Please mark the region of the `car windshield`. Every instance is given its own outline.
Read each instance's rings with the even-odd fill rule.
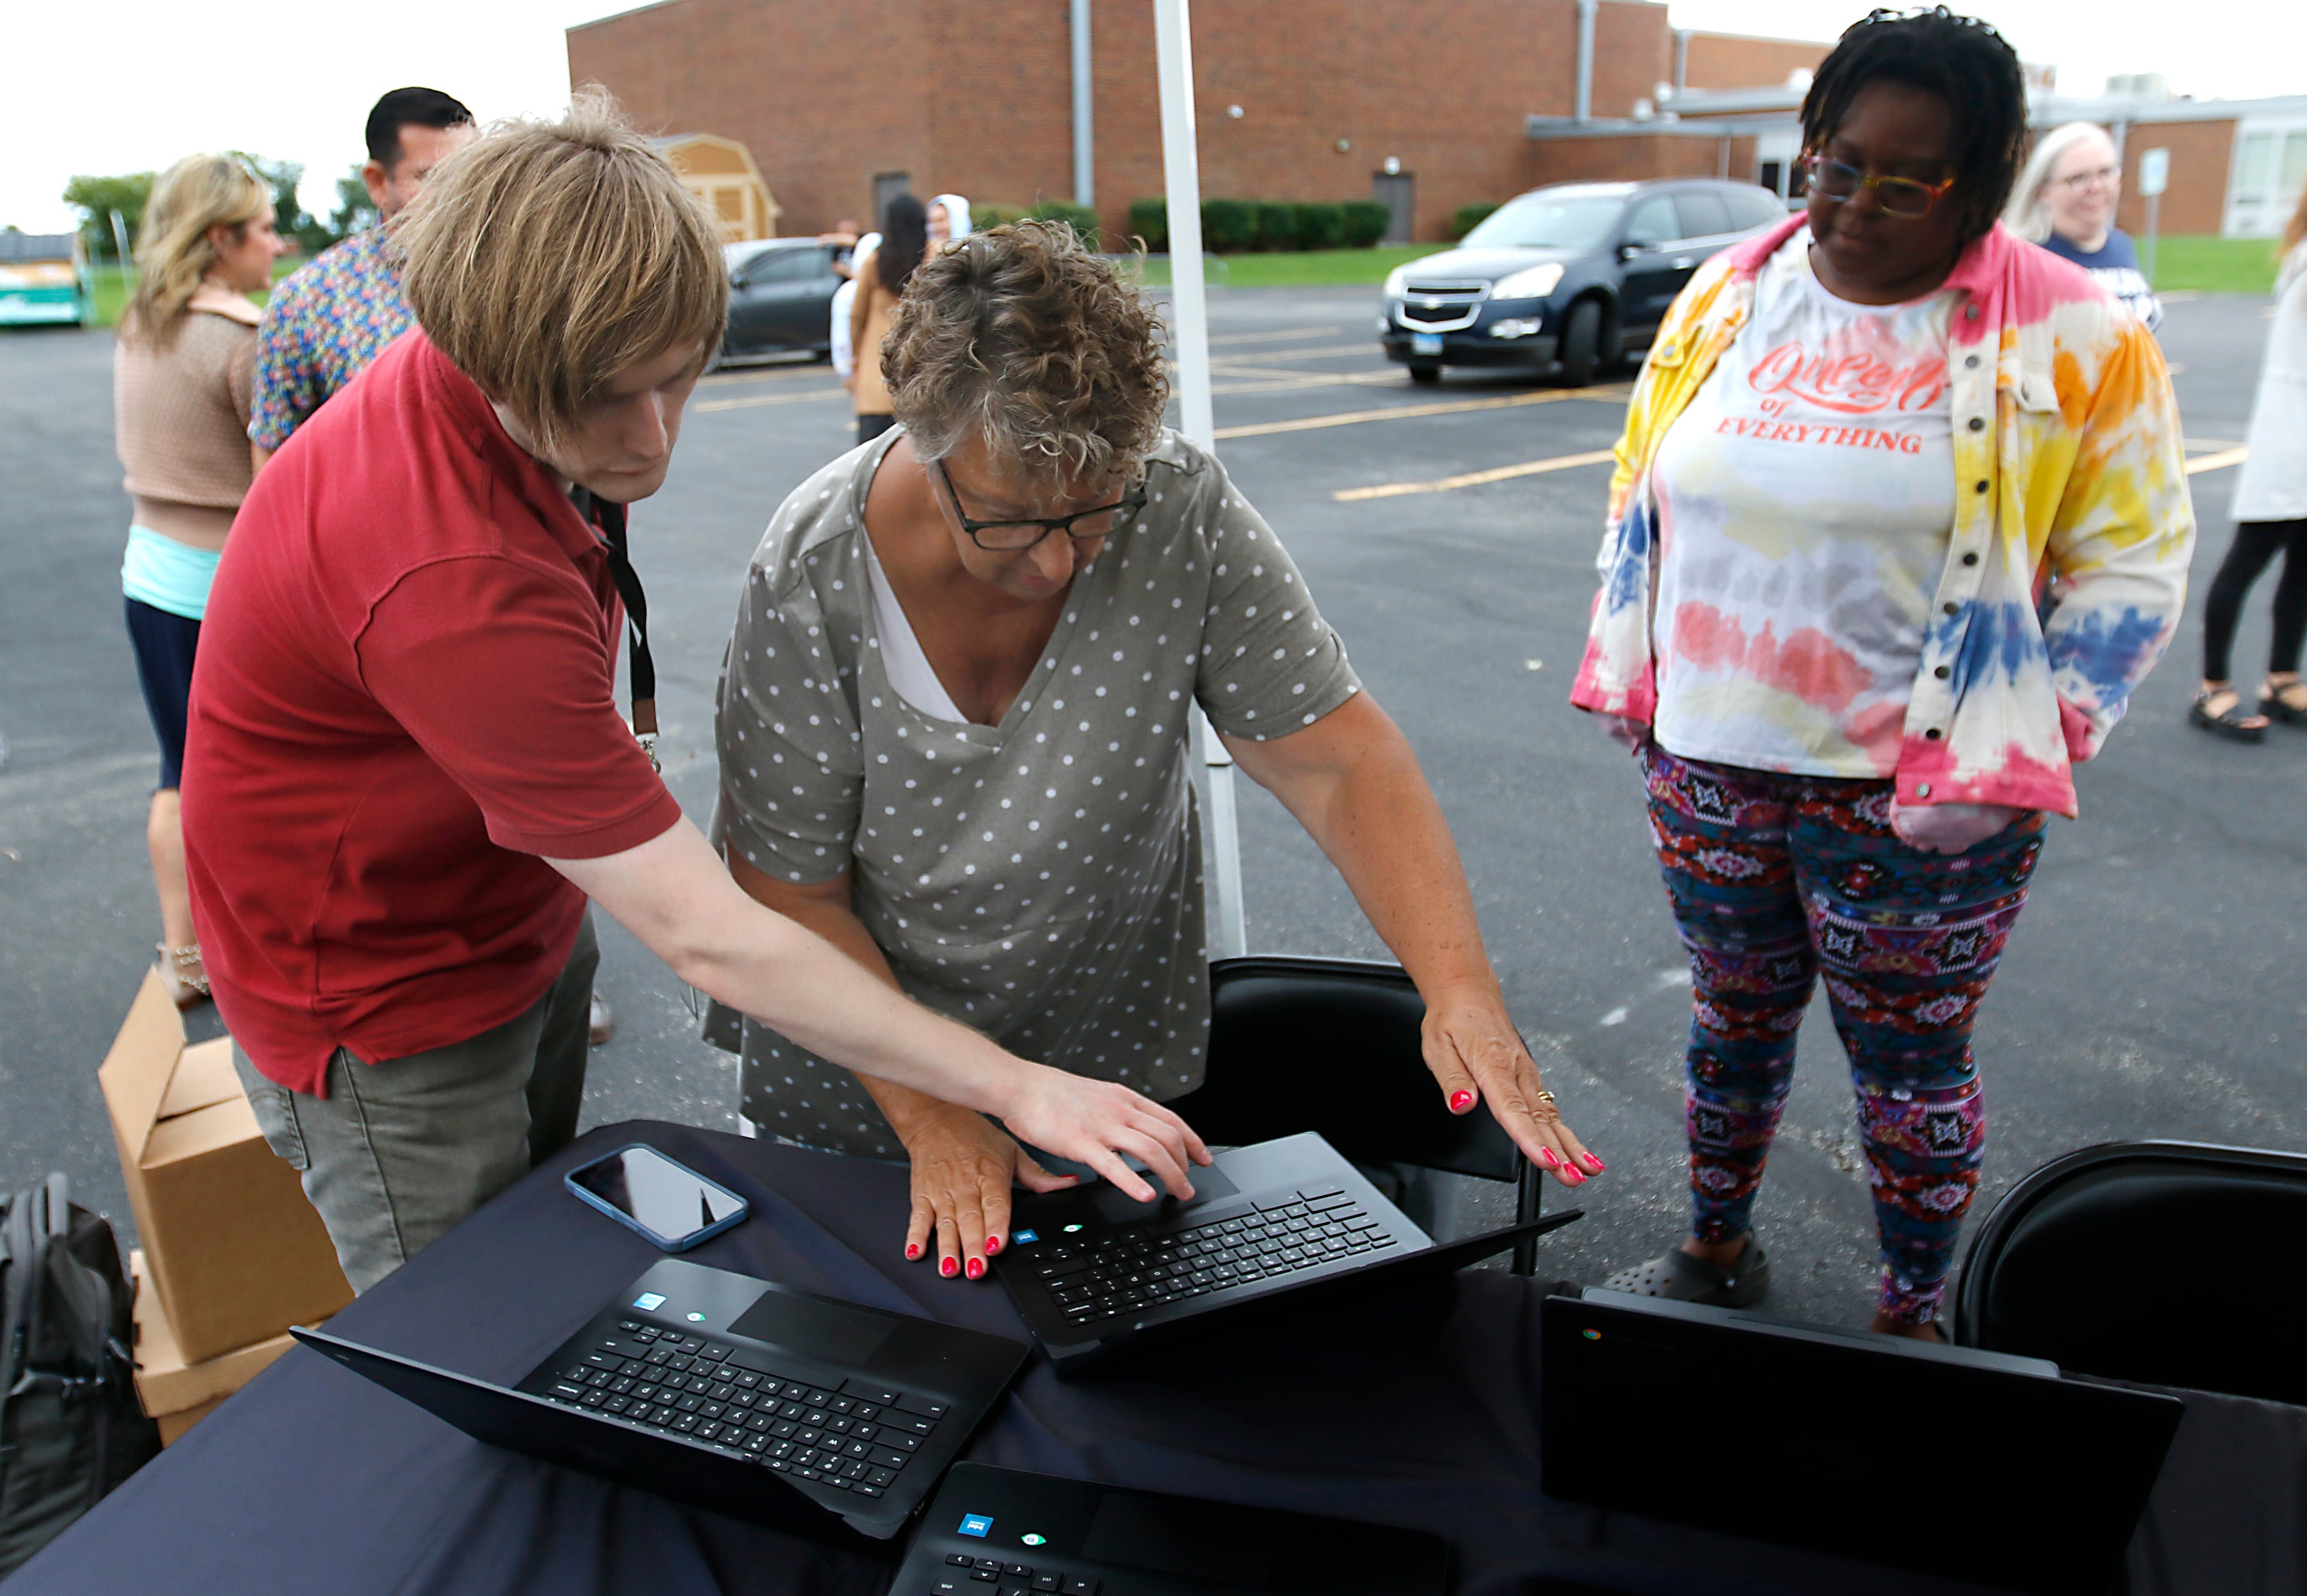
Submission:
[[[1474,227],[1462,239],[1461,248],[1546,248],[1581,250],[1597,247],[1606,239],[1625,204],[1622,196],[1566,197],[1535,194],[1511,201]]]

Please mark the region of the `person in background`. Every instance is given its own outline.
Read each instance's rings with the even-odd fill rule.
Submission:
[[[926,211],[921,201],[907,193],[894,196],[886,206],[881,238],[870,252],[861,247],[854,260],[856,292],[848,313],[853,369],[850,382],[858,443],[869,442],[893,425],[890,393],[882,372],[880,352],[905,286],[929,248]]]
[[[2307,633],[2307,191],[2303,191],[2282,238],[2275,313],[2247,437],[2248,453],[2235,486],[2232,511],[2238,523],[2234,540],[2211,584],[2204,606],[2205,664],[2200,692],[2189,713],[2191,722],[2217,734],[2251,742],[2261,740],[2269,718],[2307,726],[2307,685],[2300,676],[2303,635]],[[2247,715],[2229,677],[2232,643],[2241,608],[2251,587],[2279,553],[2285,565],[2275,596],[2269,669],[2259,691],[2259,715]]]
[[[952,193],[940,193],[931,201],[927,211],[927,230],[931,248],[942,249],[968,236],[972,229],[970,204],[965,197]]]
[[[2163,310],[2141,270],[2133,240],[2113,223],[2122,192],[2122,167],[2113,142],[2102,127],[2077,121],[2045,133],[2037,142],[2020,176],[2003,217],[2011,231],[2086,269],[2152,331],[2158,330]]]
[[[1162,426],[1168,386],[1154,311],[1063,225],[1025,221],[933,253],[912,276],[884,357],[902,428],[828,465],[785,499],[756,554],[728,648],[717,724],[728,868],[749,894],[838,946],[874,978],[1052,1066],[1171,1099],[1200,1084],[1212,1015],[1198,831],[1191,799],[1189,719],[1199,703],[1245,772],[1274,794],[1329,856],[1427,1002],[1424,1060],[1452,1112],[1487,1108],[1531,1158],[1574,1188],[1604,1169],[1565,1126],[1505,1008],[1448,825],[1404,734],[1362,688],[1283,546],[1216,459]],[[743,1025],[742,1113],[750,1129],[810,1146],[910,1163],[915,1197],[905,1256],[974,1280],[1007,1241],[1012,1180],[1044,1191],[1067,1183],[985,1115],[891,1082],[860,1078],[772,1024]]]
[[[830,300],[830,360],[845,388],[853,392],[855,379],[853,352],[851,341],[851,310],[858,291],[854,263],[857,259],[878,249],[882,235],[875,231],[856,237],[851,249],[836,262],[836,270],[845,279]],[[843,226],[854,226],[845,220]]]
[[[133,517],[122,572],[126,624],[148,711],[160,745],[159,780],[149,810],[147,840],[162,918],[159,974],[179,1008],[206,999],[209,986],[189,904],[180,814],[180,786],[193,662],[213,575],[253,473],[246,444],[260,312],[247,296],[264,290],[286,245],[278,235],[270,191],[240,159],[203,153],[178,161],[155,182],[137,244],[138,281],[122,316],[115,352],[116,431]]]
[[[1874,1330],[1933,1340],[1956,1241],[1978,1179],[1985,1116],[1971,1038],[1981,1002],[2025,899],[2049,813],[2076,814],[2072,764],[2097,753],[2178,623],[2193,531],[2174,398],[2155,339],[2083,271],[1997,226],[2025,142],[2027,95],[2018,56],[1991,26],[1943,9],[1873,14],[1848,30],[1818,70],[1802,107],[1806,212],[1707,262],[1670,307],[1630,402],[1599,562],[1604,582],[1572,697],[1638,756],[1656,850],[1694,976],[1694,1017],[1685,1060],[1691,1230],[1678,1248],[1609,1277],[1610,1288],[1732,1307],[1760,1300],[1770,1269],[1751,1214],[1791,1080],[1798,1029],[1822,970],[1852,1075],[1882,1259]],[[2054,604],[2038,623],[2033,581],[2047,562]]]
[[[269,1144],[298,1171],[354,1287],[364,1291],[575,1135],[586,1077],[585,997],[597,957],[588,906],[597,904],[698,990],[855,1067],[999,1115],[1152,1200],[1124,1153],[1179,1198],[1206,1151],[1177,1117],[1128,1089],[1032,1064],[886,989],[831,945],[747,898],[663,783],[643,739],[654,725],[645,597],[627,545],[628,508],[662,487],[690,394],[724,336],[729,285],[719,225],[652,144],[589,100],[555,122],[501,126],[451,160],[402,228],[407,300],[420,323],[317,415],[255,483],[220,568],[192,698],[184,816],[193,907],[240,1079]],[[616,703],[619,637],[627,637],[634,724]]]

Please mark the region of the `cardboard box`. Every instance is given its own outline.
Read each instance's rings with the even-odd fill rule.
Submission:
[[[281,1336],[291,1325],[317,1323],[343,1307],[352,1296],[321,1220],[303,1193],[297,1173],[266,1145],[233,1068],[227,1037],[187,1048],[182,1020],[154,971],[148,975],[99,1074],[150,1279],[185,1364],[201,1364]]]
[[[173,1443],[296,1343],[285,1334],[202,1362],[186,1362],[148,1275],[142,1249],[133,1249],[130,1257],[131,1274],[137,1286],[134,1309],[137,1394],[147,1415],[155,1420],[164,1446]]]

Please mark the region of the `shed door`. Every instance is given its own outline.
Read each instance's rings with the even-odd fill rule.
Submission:
[[[1400,244],[1412,242],[1414,227],[1414,175],[1377,173],[1373,175],[1373,199],[1387,207],[1390,219],[1384,242]]]

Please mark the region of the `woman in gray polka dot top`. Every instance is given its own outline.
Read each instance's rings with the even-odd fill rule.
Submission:
[[[1210,1018],[1200,837],[1188,777],[1188,710],[1201,704],[1248,776],[1274,792],[1325,850],[1428,1001],[1428,1060],[1454,1110],[1484,1099],[1528,1153],[1573,1185],[1600,1170],[1556,1114],[1504,1008],[1449,832],[1402,734],[1360,688],[1287,553],[1213,457],[1161,426],[1167,386],[1151,311],[1065,230],[1028,224],[976,236],[917,270],[883,356],[900,428],[832,462],[790,496],[772,520],[746,580],[719,693],[720,815],[731,871],[753,897],[816,931],[921,1001],[1051,1065],[1171,1099],[1199,1085]],[[743,1030],[742,1113],[758,1132],[836,1151],[912,1162],[915,1181],[908,1257],[937,1248],[943,1272],[977,1277],[1005,1234],[1012,1180],[1040,1190],[1063,1184],[982,1115],[836,1067],[750,1020]]]

